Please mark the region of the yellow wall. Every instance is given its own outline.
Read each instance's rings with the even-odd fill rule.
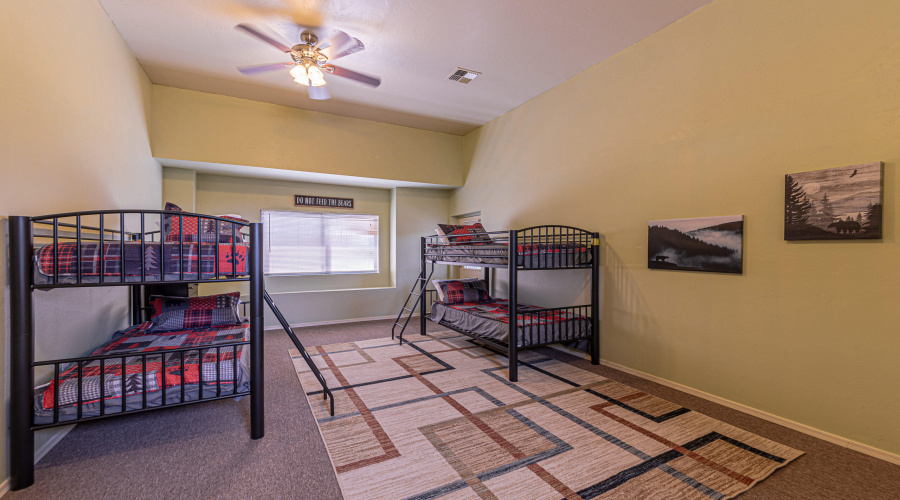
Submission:
[[[897,240],[897,167],[900,149],[900,2],[718,0],[606,61],[591,68],[465,137],[466,183],[451,199],[450,214],[481,210],[489,230],[549,223],[569,224],[605,233],[602,353],[603,358],[896,454],[900,452],[900,360],[900,307],[900,251]],[[787,243],[782,237],[784,174],[875,161],[885,161],[884,241]],[[742,276],[647,270],[647,224],[648,220],[745,214],[744,272]],[[522,289],[536,284],[537,276],[522,280]]]
[[[163,167],[162,172],[162,204],[159,209],[163,209],[166,202],[170,202],[175,204],[184,211],[196,213],[196,192],[197,176],[196,171],[189,169],[167,167]]]
[[[462,137],[453,135],[310,111],[242,99],[153,85],[153,110],[152,147],[155,158],[250,166],[457,186],[462,185],[463,175],[461,156]]]
[[[38,215],[69,211],[126,208],[158,208],[161,196],[159,164],[151,158],[148,132],[151,85],[123,40],[96,0],[30,1],[0,1],[0,178],[0,215]],[[127,292],[123,287],[35,292],[36,356],[54,358],[83,354],[105,339],[125,322],[128,305]],[[0,266],[0,305],[7,302],[6,264]],[[0,449],[6,450],[6,411],[0,413]],[[6,356],[3,352],[4,368],[0,373],[0,400],[6,401]],[[0,483],[7,475],[7,453],[0,453]],[[36,439],[36,451],[54,434],[45,430]],[[0,323],[8,333],[6,307],[0,307]],[[6,244],[0,245],[0,260],[5,263]],[[6,219],[1,221],[5,234]]]

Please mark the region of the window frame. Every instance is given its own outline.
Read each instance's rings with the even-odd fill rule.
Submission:
[[[374,260],[374,270],[368,271],[313,272],[283,273],[278,273],[264,272],[264,276],[315,276],[348,275],[380,274],[381,242],[381,230],[380,217],[378,214],[362,213],[344,213],[298,210],[268,209],[260,209],[260,221],[265,221],[265,213],[284,213],[304,215],[331,216],[338,218],[342,216],[349,217],[374,217],[376,226],[376,240]],[[264,252],[263,259],[264,269],[268,267],[269,257],[269,252],[264,249],[271,246],[266,244],[269,238],[269,228],[264,227],[263,244]],[[326,267],[330,267],[330,246],[326,245]],[[322,228],[325,227],[323,223]]]

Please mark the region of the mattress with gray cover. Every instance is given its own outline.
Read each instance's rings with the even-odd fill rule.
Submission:
[[[439,324],[450,326],[476,336],[506,344],[509,339],[509,317],[508,300],[493,298],[488,302],[455,304],[447,305],[439,301],[432,303],[430,319]],[[517,307],[517,328],[518,346],[523,347],[548,343],[568,342],[589,337],[591,333],[591,318],[565,311],[555,310],[547,311],[539,307],[519,303]]]

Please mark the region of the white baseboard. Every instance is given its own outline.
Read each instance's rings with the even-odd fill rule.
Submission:
[[[775,415],[708,393],[647,373],[608,361],[601,359],[599,364],[687,393],[730,408],[814,437],[885,461],[893,464],[900,465],[900,455],[895,454],[824,431]],[[579,351],[556,345],[549,346],[584,359],[590,359],[587,354]]]
[[[319,326],[337,324],[351,323],[371,321],[391,319],[396,319],[396,315],[391,315],[389,316],[385,316],[361,318],[357,318],[316,322],[302,323],[290,324],[291,328],[299,328],[313,326]],[[279,330],[283,328],[280,326],[267,326],[264,330]],[[417,313],[412,316],[419,316]]]

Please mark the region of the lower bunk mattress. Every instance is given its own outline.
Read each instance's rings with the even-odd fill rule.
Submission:
[[[521,347],[571,341],[588,338],[591,334],[591,318],[562,310],[546,310],[540,307],[519,303],[517,307],[517,345]],[[448,305],[438,301],[432,304],[430,318],[434,322],[461,330],[475,336],[506,344],[509,344],[509,310],[508,301],[504,299],[494,298],[490,302],[456,304]]]
[[[217,356],[215,345],[249,340],[249,322],[245,317],[243,324],[158,333],[147,333],[152,323],[136,325],[116,334],[111,341],[96,349],[90,356],[103,356],[121,354],[147,354],[145,374],[141,355],[125,357],[124,391],[121,358],[106,359],[103,363],[103,395],[101,401],[101,360],[82,361],[81,400],[82,418],[99,416],[102,401],[105,414],[121,413],[123,391],[126,411],[163,406],[163,397],[166,405],[198,400],[202,390],[203,399],[249,392],[249,345],[221,347]],[[61,372],[59,378],[59,422],[77,419],[79,391],[77,363]],[[34,389],[34,425],[52,424],[55,403],[55,387],[52,381]],[[180,352],[165,353],[167,349],[198,348],[185,352],[183,372]]]
[[[592,257],[590,247],[584,244],[576,243],[561,243],[557,244],[523,244],[517,245],[516,260],[517,267],[528,269],[542,269],[566,267],[582,267],[590,265]],[[508,244],[485,243],[483,244],[458,244],[432,245],[425,248],[425,256],[428,261],[434,261],[502,265],[508,265],[509,249]]]
[[[143,263],[145,281],[180,280],[183,265],[184,280],[203,279],[213,279],[218,277],[242,277],[248,275],[247,263],[248,245],[244,243],[183,243],[183,251],[180,242],[143,242],[143,260],[141,242],[111,243],[97,243],[81,243],[79,265],[78,242],[58,243],[54,253],[54,245],[45,245],[35,250],[34,284],[52,284],[55,271],[61,283],[76,283],[79,267],[83,283],[98,283],[102,272],[104,282],[117,282],[121,280],[121,274],[124,270],[125,282],[139,282],[141,278]],[[161,272],[165,273],[165,279],[161,279]],[[101,271],[101,250],[103,258]]]

